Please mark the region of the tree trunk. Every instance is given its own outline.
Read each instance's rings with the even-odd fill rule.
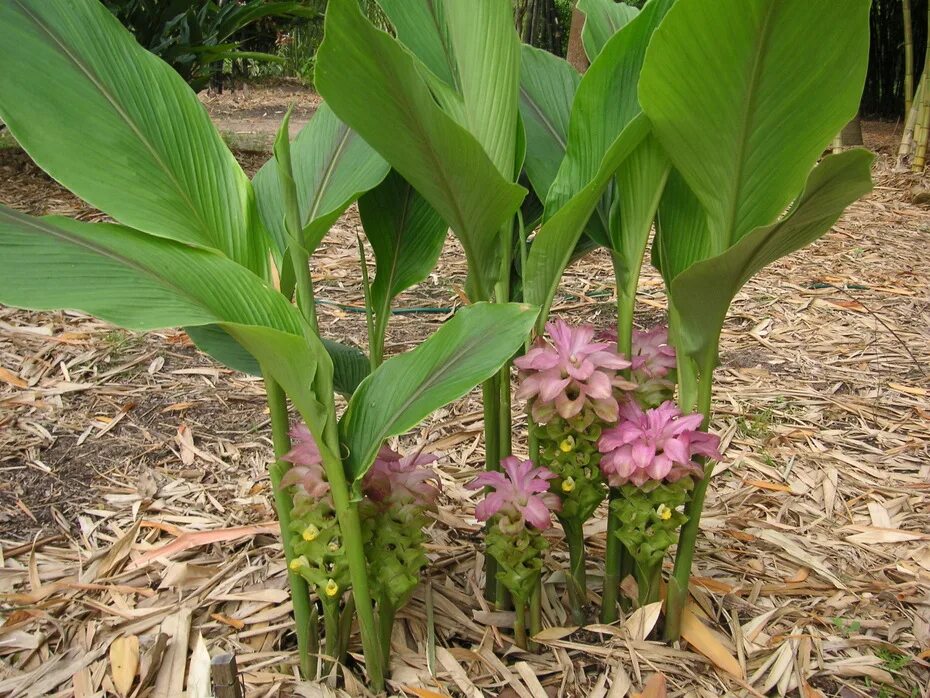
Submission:
[[[561,56],[563,49],[562,40],[562,31],[554,0],[515,0],[514,5],[515,26],[523,42]]]
[[[588,58],[584,49],[582,38],[582,32],[584,25],[584,14],[579,11],[577,7],[573,7],[571,24],[567,50],[567,61],[580,72],[584,73],[590,65]]]

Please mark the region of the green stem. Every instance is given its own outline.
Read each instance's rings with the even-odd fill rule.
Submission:
[[[514,609],[515,613],[514,620],[514,632],[515,644],[520,648],[525,650],[528,648],[527,641],[527,637],[525,620],[526,614],[526,600],[514,597]]]
[[[670,642],[678,640],[680,636],[682,615],[688,599],[690,576],[705,498],[713,470],[713,463],[705,464],[703,478],[696,483],[685,510],[687,520],[680,531],[673,573],[669,580],[666,601],[665,639]],[[696,403],[704,418],[703,427],[707,429],[710,419],[715,358],[712,354],[704,366],[697,380]]]
[[[615,622],[617,618],[617,610],[625,549],[617,534],[621,525],[620,518],[612,514],[612,504],[620,494],[612,487],[608,502],[608,524],[606,537],[605,572],[601,613],[601,622],[607,624]],[[632,356],[633,317],[635,309],[635,297],[638,275],[631,275],[633,287],[629,287],[630,281],[625,284],[619,256],[615,254],[614,260],[617,300],[617,348],[619,353],[628,358]],[[628,379],[632,372],[627,371]]]
[[[279,522],[286,562],[288,566],[288,576],[293,606],[301,675],[308,680],[314,677],[314,665],[312,644],[310,635],[311,625],[311,609],[309,588],[305,579],[298,573],[290,571],[289,566],[294,557],[294,553],[290,528],[292,500],[285,488],[281,486],[281,480],[290,466],[280,459],[291,447],[289,435],[289,420],[286,396],[280,386],[266,375],[265,382],[267,399],[271,418],[273,443],[276,461],[270,468],[270,476],[277,515]]]
[[[361,236],[357,234],[357,238],[359,249],[360,265],[362,277],[369,350],[369,359],[372,372],[379,366],[382,360],[383,346],[383,335],[381,340],[377,355],[376,356],[377,332],[376,325],[374,319],[367,260],[366,261],[364,244]]]
[[[642,607],[660,600],[660,585],[662,566],[661,559],[658,563],[648,568],[643,568],[637,565],[637,578],[639,601],[639,606]]]
[[[587,600],[587,586],[585,564],[585,556],[583,526],[581,522],[567,519],[560,519],[565,535],[570,557],[570,569],[567,584],[570,606],[573,622],[577,625],[586,625],[585,607]]]
[[[337,650],[337,658],[340,664],[345,664],[347,659],[348,651],[348,647],[355,615],[355,600],[354,595],[350,594],[346,598],[345,604],[340,617],[339,636],[339,644]]]
[[[327,658],[323,663],[322,675],[328,676],[336,659],[337,661],[340,642],[340,622],[339,605],[338,600],[322,599],[324,621],[325,645],[325,653]]]
[[[342,462],[334,454],[333,447],[338,448],[338,441],[334,433],[330,432],[326,446],[320,449],[323,457],[323,465],[340,528],[349,568],[353,594],[355,599],[363,649],[372,690],[377,694],[384,689],[384,667],[368,582],[368,568],[364,553],[364,546],[361,525],[357,505],[351,501]]]
[[[485,432],[485,467],[487,471],[500,471],[500,425],[498,391],[497,383],[499,378],[496,374],[482,385]],[[495,602],[497,598],[497,563],[491,555],[485,555],[485,598],[491,602]]]
[[[510,362],[508,361],[501,370],[498,377],[499,399],[499,434],[498,457],[500,461],[512,454],[512,435],[511,422],[512,418],[511,405],[510,374]],[[509,610],[512,606],[512,600],[509,590],[498,580],[495,596],[497,610]]]
[[[292,243],[289,247],[289,254],[295,274],[295,282],[297,293],[297,305],[305,319],[314,333],[319,334],[314,294],[309,267],[310,255],[300,246]]]
[[[509,360],[502,368],[499,374],[499,401],[500,405],[499,412],[499,458],[503,459],[512,455],[512,407],[511,384],[511,364]]]
[[[602,623],[607,624],[615,622],[618,617],[617,609],[619,597],[619,590],[622,579],[622,567],[624,560],[624,546],[617,536],[621,523],[618,516],[614,514],[612,504],[618,495],[615,489],[611,488],[608,503],[608,517],[606,538],[605,569],[604,583],[602,595],[602,605],[600,619]]]
[[[380,628],[381,644],[382,655],[387,662],[391,654],[391,646],[392,632],[395,620],[397,610],[387,597],[383,597],[378,601],[379,617],[378,619]]]
[[[531,637],[537,635],[542,629],[541,599],[542,591],[542,576],[541,573],[534,587],[530,600],[529,617],[530,615],[529,626],[529,633]],[[528,648],[534,651],[536,650],[536,643],[530,642]]]

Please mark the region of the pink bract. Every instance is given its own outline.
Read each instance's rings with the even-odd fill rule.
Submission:
[[[719,437],[699,430],[703,417],[699,414],[683,415],[673,402],[667,401],[657,408],[644,411],[632,400],[621,406],[619,425],[604,431],[598,443],[599,451],[603,454],[600,464],[601,470],[611,486],[620,486],[629,482],[639,486],[650,480],[673,482],[689,475],[701,476],[703,469],[694,459],[698,455],[719,461]]]
[[[630,367],[632,363],[617,355],[608,342],[594,342],[594,326],[586,325],[573,328],[560,319],[546,324],[551,343],[540,337],[533,348],[513,363],[523,372],[523,379],[517,393],[518,398],[532,401],[533,419],[539,423],[547,423],[557,414],[566,419],[578,416],[588,403],[602,420],[613,422],[617,418],[618,404],[613,392],[617,377],[617,371]]]
[[[314,438],[308,428],[303,423],[291,428],[292,449],[280,459],[294,464],[281,479],[281,485],[287,487],[296,485],[300,487],[310,496],[314,498],[320,498],[326,495],[330,488],[324,477],[324,472],[321,465],[322,458]]]
[[[676,368],[676,351],[669,343],[667,326],[657,326],[647,331],[633,330],[633,346],[632,367],[635,372],[641,373],[650,378],[662,378]]]
[[[438,477],[432,469],[424,467],[436,461],[437,457],[419,452],[404,457],[387,446],[383,445],[372,467],[363,479],[363,491],[368,498],[375,502],[397,504],[412,504],[426,508],[433,507],[439,494]]]
[[[558,477],[547,468],[537,467],[530,460],[522,461],[512,456],[500,461],[504,472],[484,472],[475,477],[466,487],[472,490],[488,487],[493,490],[476,506],[475,514],[478,521],[486,521],[498,514],[505,516],[512,522],[523,521],[538,530],[546,530],[551,524],[551,513],[560,510],[561,502],[557,495],[549,492],[549,480]]]

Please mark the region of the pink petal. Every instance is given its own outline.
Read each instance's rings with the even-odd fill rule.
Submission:
[[[538,530],[546,530],[551,524],[551,515],[549,510],[542,499],[538,497],[531,497],[521,511],[526,521]]]
[[[596,415],[602,420],[609,423],[616,422],[618,415],[618,406],[616,400],[612,397],[609,398],[593,400],[592,405]]]
[[[552,401],[570,385],[571,381],[569,378],[562,379],[546,374],[541,374],[539,397],[546,402]]]
[[[639,469],[646,469],[656,456],[656,451],[654,445],[645,441],[638,441],[632,445],[631,455],[633,464]]]
[[[687,440],[675,438],[668,438],[663,441],[661,445],[664,452],[669,459],[680,464],[686,464],[690,459],[690,451]]]
[[[564,392],[558,395],[555,401],[556,408],[560,416],[566,419],[572,418],[580,413],[584,406],[585,402],[585,393],[582,391],[575,400],[570,400]]]
[[[586,383],[585,387],[585,391],[588,396],[594,399],[603,399],[612,397],[613,391],[610,377],[606,374],[600,371],[596,371],[591,374]]]

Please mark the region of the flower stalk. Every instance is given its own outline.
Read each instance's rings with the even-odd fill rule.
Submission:
[[[274,450],[276,461],[269,470],[276,511],[280,527],[285,558],[288,569],[288,580],[292,599],[301,675],[307,678],[315,676],[314,655],[316,651],[314,644],[315,638],[311,639],[312,616],[309,590],[306,580],[298,573],[291,570],[290,565],[295,557],[290,529],[291,521],[292,499],[281,482],[290,465],[281,459],[292,447],[288,434],[289,422],[286,396],[278,384],[267,375],[265,381],[266,395],[270,413]]]
[[[541,533],[551,525],[551,514],[559,508],[560,500],[549,491],[549,481],[557,476],[547,469],[535,466],[531,460],[523,461],[511,456],[502,461],[503,472],[485,472],[478,475],[466,488],[474,490],[487,488],[485,498],[476,506],[475,515],[478,520],[489,522],[486,538],[487,555],[497,561],[497,580],[511,595],[515,611],[515,640],[520,648],[527,649],[526,622],[527,608],[539,586],[542,567],[542,555],[549,545]]]
[[[696,482],[685,511],[687,520],[680,530],[673,572],[669,580],[666,599],[664,636],[666,641],[673,642],[680,638],[682,614],[687,603],[689,592],[690,577],[699,527],[707,491],[713,472],[713,462],[704,463],[702,476]],[[706,429],[710,421],[715,360],[709,360],[700,373],[692,382],[696,387],[693,398],[703,418],[702,428]],[[693,361],[679,359],[679,375],[682,374],[683,363],[690,370],[694,365]],[[682,397],[679,402],[684,410]]]

